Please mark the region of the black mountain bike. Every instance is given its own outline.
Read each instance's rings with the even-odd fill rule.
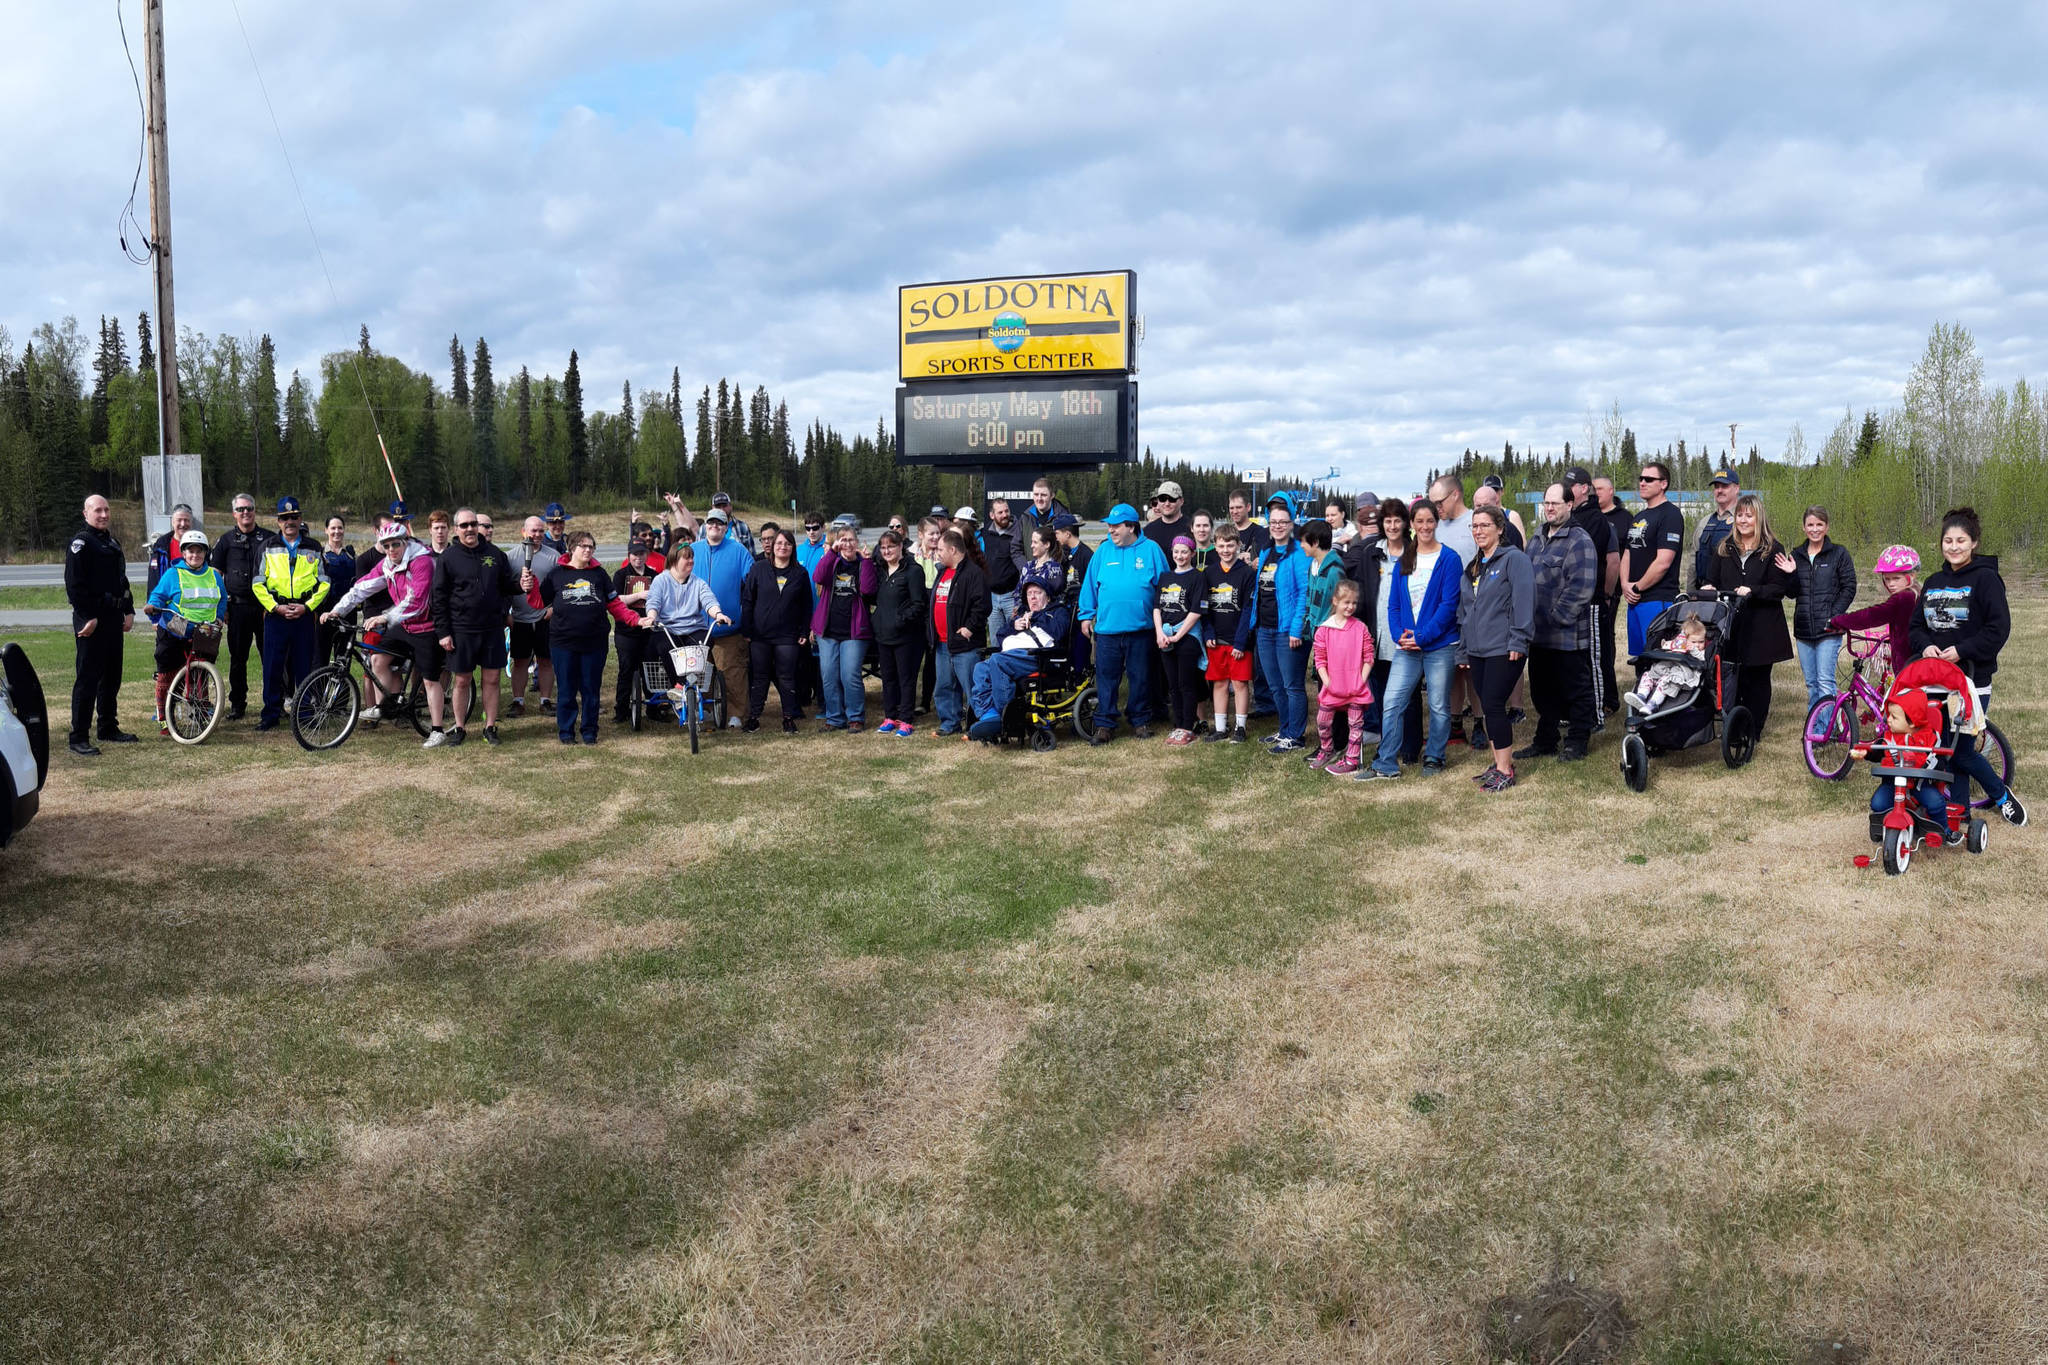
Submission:
[[[412,656],[361,641],[362,627],[350,622],[337,622],[331,661],[311,673],[297,691],[292,708],[293,735],[300,745],[311,752],[335,749],[352,736],[362,712],[363,676],[369,675],[372,660],[379,655],[389,660],[399,686],[396,697],[387,696],[380,704],[380,718],[386,721],[408,720],[423,740],[431,731],[430,712],[423,681],[414,673]],[[475,716],[478,695],[472,689],[467,710],[456,724],[464,725]],[[452,696],[444,705],[452,709]]]

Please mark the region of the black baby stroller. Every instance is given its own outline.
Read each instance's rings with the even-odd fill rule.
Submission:
[[[1627,787],[1639,793],[1648,789],[1650,757],[1719,741],[1723,760],[1730,769],[1744,766],[1754,754],[1757,733],[1748,708],[1733,704],[1735,665],[1724,657],[1737,605],[1733,599],[1681,597],[1654,619],[1645,636],[1650,646],[1630,662],[1636,667],[1639,690],[1644,676],[1657,663],[1673,663],[1699,669],[1699,682],[1662,699],[1647,711],[1628,708],[1619,764]],[[1695,618],[1707,629],[1705,659],[1657,647]]]

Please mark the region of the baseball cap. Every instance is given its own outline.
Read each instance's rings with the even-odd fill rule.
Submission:
[[[1071,530],[1082,526],[1082,519],[1070,512],[1062,512],[1057,514],[1052,518],[1051,525],[1054,530]]]
[[[1562,480],[1567,487],[1576,486],[1583,486],[1590,487],[1592,476],[1584,467],[1574,466],[1565,471]]]
[[[721,491],[714,493],[710,504],[715,507],[730,507],[731,499],[729,493]]]
[[[1729,469],[1725,463],[1714,470],[1709,480],[1710,485],[1728,484],[1739,486],[1740,481]]]
[[[558,502],[550,502],[545,508],[542,515],[544,521],[567,520],[569,516],[564,506]]]
[[[1504,491],[1504,482],[1498,474],[1490,474],[1482,480],[1482,486],[1491,488],[1497,491]]]
[[[276,504],[276,514],[281,517],[288,514],[297,515],[300,511],[300,505],[296,498],[286,495],[278,498]]]
[[[1104,520],[1106,526],[1113,526],[1138,523],[1140,519],[1136,510],[1129,503],[1119,503],[1111,508]]]
[[[708,512],[705,519],[709,521],[715,521],[729,524],[730,518],[729,514],[724,507],[713,506]]]
[[[963,505],[952,513],[952,519],[956,521],[964,520],[972,522],[978,522],[978,516],[971,507]]]
[[[389,517],[395,521],[404,521],[408,519],[408,514],[405,502],[401,499],[394,499],[389,505],[387,510]]]
[[[1354,515],[1360,510],[1371,507],[1376,507],[1380,500],[1376,494],[1368,490],[1359,494],[1354,505]]]
[[[1175,500],[1181,500],[1184,496],[1181,486],[1176,482],[1171,480],[1161,481],[1151,497],[1156,501],[1161,498],[1169,498]]]
[[[930,510],[929,515],[937,517],[949,517],[950,515],[945,507],[942,505],[934,505]]]

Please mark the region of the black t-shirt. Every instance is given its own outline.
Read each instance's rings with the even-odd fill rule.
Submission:
[[[1523,532],[1514,525],[1513,520],[1508,520],[1503,529],[1503,541],[1508,545],[1519,550],[1526,550],[1526,545]]]
[[[606,604],[616,596],[610,575],[598,564],[580,570],[567,564],[556,564],[541,581],[542,600],[553,608],[550,626],[550,647],[587,651],[607,649],[609,615]]]
[[[1157,607],[1169,637],[1178,630],[1182,622],[1191,614],[1200,614],[1204,592],[1203,574],[1199,569],[1170,572],[1161,582],[1157,591]]]
[[[1618,501],[1614,507],[1606,511],[1596,511],[1595,516],[1604,522],[1608,528],[1610,537],[1609,546],[1611,551],[1623,556],[1622,577],[1627,578],[1628,535],[1635,515]],[[1617,584],[1616,593],[1620,592]]]
[[[852,559],[838,558],[827,589],[830,593],[825,634],[828,639],[845,640],[851,639],[853,608],[859,594],[860,562],[858,558]]]
[[[1255,627],[1259,629],[1278,629],[1276,578],[1283,556],[1273,555],[1266,558],[1262,566],[1256,568],[1256,584]]]
[[[647,565],[636,570],[629,561],[621,564],[614,572],[611,579],[615,595],[622,597],[645,590],[659,571]],[[642,635],[646,633],[645,628],[627,626],[622,623],[615,623],[616,632],[620,634]]]
[[[1156,519],[1143,525],[1141,529],[1143,535],[1157,544],[1171,564],[1171,542],[1178,537],[1193,538],[1191,517],[1184,515],[1171,522]]]
[[[1683,554],[1685,531],[1683,513],[1669,501],[1655,507],[1646,507],[1631,520],[1626,542],[1628,560],[1624,577],[1627,582],[1635,582],[1650,569],[1659,551],[1668,549],[1674,553],[1674,560],[1659,579],[1640,594],[1642,600],[1667,602],[1675,599],[1680,587],[1679,559]]]
[[[1591,501],[1575,506],[1570,515],[1569,522],[1584,530],[1593,544],[1599,564],[1598,570],[1600,590],[1604,592],[1605,556],[1616,551],[1618,545],[1613,527]]]
[[[1240,557],[1226,571],[1219,560],[1212,562],[1202,573],[1204,600],[1203,610],[1211,641],[1222,647],[1235,647],[1248,597],[1252,590],[1254,571],[1250,563]]]

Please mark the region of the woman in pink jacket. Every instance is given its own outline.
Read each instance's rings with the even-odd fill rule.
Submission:
[[[428,606],[435,561],[432,551],[411,537],[405,526],[387,522],[380,530],[377,543],[386,557],[356,582],[346,594],[318,619],[323,623],[348,614],[381,590],[390,594],[393,604],[386,614],[365,621],[366,631],[382,629],[385,633],[378,640],[366,636],[365,643],[386,652],[371,655],[371,676],[380,692],[396,700],[400,688],[390,662],[390,654],[410,653],[426,693],[431,729],[422,747],[437,747],[447,742],[443,732],[444,686],[442,677],[445,655],[435,633]],[[381,701],[362,712],[360,719],[374,723],[382,718]]]
[[[1309,764],[1339,777],[1352,774],[1360,768],[1365,709],[1374,699],[1368,680],[1376,656],[1371,632],[1357,616],[1358,585],[1346,578],[1333,587],[1328,616],[1315,632],[1312,654],[1314,667],[1321,684],[1316,719],[1320,748]],[[1334,762],[1334,719],[1338,709],[1345,711],[1347,740],[1344,757]]]

